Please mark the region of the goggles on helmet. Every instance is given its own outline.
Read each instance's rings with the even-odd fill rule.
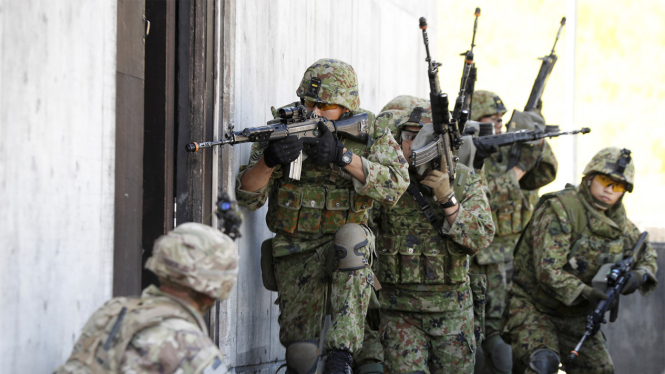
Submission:
[[[321,111],[325,111],[334,110],[340,108],[341,106],[337,104],[324,103],[314,98],[306,97],[304,99],[304,103],[306,107],[309,111],[313,111],[315,107],[318,107]]]
[[[621,192],[621,193],[626,191],[626,184],[622,182],[614,180],[608,176],[603,174],[597,174],[595,178],[604,188],[609,187],[611,186],[613,191],[616,192]]]

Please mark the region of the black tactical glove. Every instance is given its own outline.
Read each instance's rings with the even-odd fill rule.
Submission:
[[[527,172],[534,168],[542,157],[542,152],[543,148],[542,144],[531,144],[524,143],[513,145],[509,153],[509,166],[517,166],[523,171]]]
[[[583,297],[593,303],[597,303],[601,300],[607,300],[608,296],[604,293],[590,286],[586,285],[584,285],[584,286],[581,293]]]
[[[646,282],[647,275],[645,270],[641,269],[637,270],[634,270],[629,273],[629,277],[630,277],[628,281],[621,290],[621,294],[626,295],[632,294],[634,292]]]
[[[304,150],[314,163],[321,165],[325,165],[331,163],[340,164],[342,160],[344,145],[340,140],[336,139],[327,127],[321,122],[318,125],[318,129],[320,136],[316,138],[305,138],[304,142],[310,146]]]
[[[481,143],[478,138],[473,138],[473,142],[476,149],[473,164],[474,169],[482,169],[485,159],[491,155],[492,153],[497,152],[497,148],[494,146],[488,146]]]
[[[299,155],[303,148],[303,141],[294,135],[291,135],[281,140],[270,142],[264,152],[264,161],[268,167],[272,168],[279,164],[282,165],[288,164],[295,160]]]

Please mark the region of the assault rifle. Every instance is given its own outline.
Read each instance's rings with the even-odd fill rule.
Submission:
[[[464,92],[464,96],[462,102],[461,109],[468,111],[468,118],[471,118],[471,111],[474,89],[475,91],[475,83],[477,79],[477,69],[475,65],[473,50],[475,46],[475,38],[477,29],[478,19],[481,13],[480,7],[476,7],[474,14],[475,16],[471,46],[470,50],[460,54],[461,56],[465,56],[465,61],[460,90]],[[457,101],[456,103],[456,109],[457,107]]]
[[[643,232],[639,238],[637,243],[632,252],[636,256],[631,256],[617,263],[612,269],[607,278],[608,289],[605,294],[609,297],[605,300],[601,300],[592,313],[588,315],[586,329],[585,333],[573,351],[571,351],[569,358],[571,361],[579,356],[579,352],[584,342],[587,338],[596,334],[601,329],[601,323],[607,323],[604,316],[608,310],[611,310],[610,317],[610,322],[614,322],[618,315],[618,305],[620,293],[623,288],[630,279],[631,275],[630,272],[633,265],[634,257],[638,257],[646,239],[648,232]]]
[[[197,143],[193,142],[186,145],[186,152],[196,152],[200,149],[227,144],[232,145],[249,142],[267,142],[280,140],[292,135],[302,138],[314,138],[319,136],[318,124],[322,123],[336,136],[343,136],[364,143],[368,141],[368,115],[364,112],[346,119],[335,121],[328,120],[306,109],[303,105],[298,103],[294,106],[279,109],[279,118],[268,121],[266,126],[246,128],[244,130],[227,133],[224,140]],[[302,151],[298,158],[289,164],[289,178],[296,180],[300,179],[302,168],[303,156]]]
[[[554,65],[558,59],[555,53],[555,48],[561,33],[563,27],[566,21],[566,17],[563,17],[560,23],[560,25],[551,53],[547,56],[539,58],[542,62],[540,69],[536,78],[526,105],[524,111],[532,110],[538,108],[542,96],[548,79],[552,72]]]
[[[451,182],[455,179],[457,156],[453,156],[453,151],[458,150],[462,143],[462,140],[457,121],[451,121],[449,107],[448,95],[441,91],[438,75],[438,68],[441,64],[431,59],[429,48],[429,42],[426,30],[428,26],[425,17],[419,18],[419,25],[422,31],[426,52],[426,60],[428,64],[428,75],[430,87],[430,98],[433,127],[434,131],[437,135],[437,139],[428,145],[412,152],[412,166],[420,160],[422,152],[426,149],[433,148],[433,152],[430,152],[427,157],[431,156],[428,161],[434,161],[434,167],[447,172]],[[466,122],[468,111],[461,111],[459,121],[462,123]]]

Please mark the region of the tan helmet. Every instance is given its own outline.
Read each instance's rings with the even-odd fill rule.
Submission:
[[[152,271],[159,277],[207,295],[213,298],[220,299],[228,298],[236,282],[238,271],[238,257],[236,245],[230,237],[209,226],[198,223],[184,223],[168,233],[158,238],[155,242],[152,256],[147,260],[145,268]]]
[[[583,171],[583,175],[587,176],[599,173],[607,175],[617,180],[625,182],[628,191],[632,192],[634,185],[635,170],[634,163],[631,156],[631,151],[627,149],[621,149],[617,147],[609,147],[601,150],[594,155]]]
[[[471,112],[471,120],[476,121],[480,121],[481,118],[499,113],[500,114],[505,114],[507,110],[501,98],[495,92],[480,90],[476,90],[473,94],[473,98]]]
[[[401,95],[394,98],[390,101],[382,108],[380,112],[391,110],[391,111],[396,110],[405,111],[416,104],[423,101],[428,101],[427,99],[419,98],[414,96],[408,95]]]
[[[357,110],[360,104],[357,76],[352,66],[342,61],[329,58],[325,58],[317,61],[307,69],[296,92],[297,96],[301,98],[310,97],[318,100],[321,102],[340,105],[352,111]]]

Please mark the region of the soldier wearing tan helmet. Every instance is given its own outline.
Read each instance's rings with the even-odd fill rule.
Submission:
[[[550,183],[555,179],[558,164],[550,145],[545,140],[502,147],[496,152],[485,158],[482,173],[486,179],[490,194],[490,203],[496,230],[494,238],[490,246],[480,251],[474,258],[471,264],[471,272],[487,275],[487,298],[485,308],[485,339],[479,349],[477,362],[479,367],[484,361],[484,365],[491,373],[510,373],[512,365],[510,346],[503,341],[499,335],[508,287],[507,273],[512,265],[512,252],[522,230],[528,221],[538,198],[538,189]],[[471,112],[472,120],[487,123],[494,123],[495,134],[503,131],[503,117],[507,111],[505,104],[495,92],[478,90],[474,92]],[[545,129],[544,119],[537,112],[516,112],[506,127],[508,132],[527,130]]]
[[[235,286],[238,270],[238,256],[236,246],[232,239],[218,230],[199,223],[185,223],[157,239],[151,256],[145,266],[159,277],[161,287],[152,285],[144,289],[140,298],[117,297],[109,301],[94,313],[84,327],[71,355],[66,364],[56,370],[56,374],[101,373],[153,373],[157,372],[191,374],[206,373],[223,374],[227,372],[221,353],[215,344],[209,338],[206,324],[202,317],[216,301],[228,298]]]
[[[635,254],[631,253],[641,233],[628,217],[622,199],[626,192],[632,192],[635,184],[635,167],[630,150],[611,147],[599,151],[585,167],[580,185],[544,195],[539,201],[531,222],[525,230],[515,251],[513,287],[507,307],[507,318],[501,334],[512,346],[514,365],[518,372],[535,373],[557,373],[562,357],[566,373],[615,373],[603,333],[587,338],[575,361],[567,361],[568,356],[584,333],[588,314],[593,311],[598,301],[608,297],[596,284],[597,278],[606,279],[608,271],[604,264],[611,266],[628,255],[635,256],[631,279],[620,292],[627,296],[638,289],[643,296],[652,293],[657,286],[657,254],[649,242]]]
[[[267,224],[276,237],[264,242],[261,249],[264,287],[279,293],[280,323],[280,341],[286,348],[287,374],[313,373],[319,364],[322,351],[326,357],[323,373],[343,374],[350,373],[354,358],[362,347],[364,324],[373,288],[378,288],[370,265],[374,252],[374,235],[366,224],[372,207],[380,204],[393,206],[408,186],[408,170],[406,161],[390,131],[375,125],[374,115],[360,108],[358,84],[354,68],[342,61],[328,58],[317,61],[307,69],[296,91],[301,103],[318,115],[330,120],[338,120],[362,112],[369,113],[368,132],[371,138],[367,143],[335,136],[322,125],[320,136],[302,141],[294,136],[267,143],[253,143],[248,165],[241,166],[236,183],[236,195],[240,204],[255,211],[268,201]],[[303,162],[301,180],[290,180],[284,166],[297,158],[302,150],[307,157]],[[329,313],[331,321],[330,327],[324,337],[324,321]]]

